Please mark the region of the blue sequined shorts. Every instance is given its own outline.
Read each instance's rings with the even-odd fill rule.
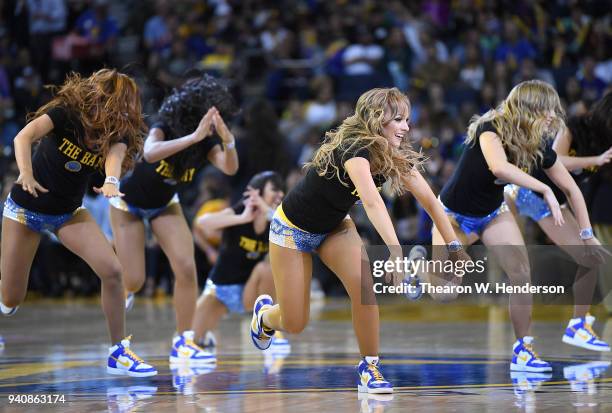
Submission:
[[[551,212],[545,200],[529,189],[510,184],[505,186],[504,191],[514,201],[518,211],[521,216],[527,216],[536,222],[551,215]]]
[[[212,280],[208,279],[205,286],[204,295],[212,295],[214,296],[227,307],[230,312],[242,314],[246,312],[243,305],[243,293],[245,284],[235,284],[221,285],[215,284]]]
[[[129,213],[141,219],[152,220],[158,216],[171,205],[180,203],[179,202],[178,194],[175,194],[169,202],[165,206],[158,208],[151,208],[149,209],[141,208],[131,205],[126,202],[120,197],[114,197],[109,200],[111,206],[115,208]]]
[[[57,215],[45,214],[29,210],[20,206],[14,202],[9,195],[4,203],[3,216],[7,218],[25,225],[33,231],[41,233],[46,231],[54,233],[62,226],[75,216],[79,211],[84,209],[86,209],[82,206],[70,213]]]
[[[282,209],[282,203],[276,210],[270,223],[269,242],[276,245],[309,253],[315,251],[329,234],[318,234],[305,231],[296,226],[287,218]]]
[[[465,234],[473,233],[480,235],[491,221],[496,217],[501,214],[509,211],[509,208],[504,201],[496,210],[485,216],[481,217],[476,217],[459,214],[449,209],[440,201],[445,211],[449,217]]]

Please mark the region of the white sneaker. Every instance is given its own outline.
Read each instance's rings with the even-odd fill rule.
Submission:
[[[201,364],[216,363],[216,357],[214,354],[203,349],[194,342],[194,331],[188,330],[181,335],[174,337],[171,351],[169,359],[170,363],[183,363],[187,362],[194,365]]]
[[[131,310],[133,307],[135,299],[135,297],[134,293],[130,292],[127,295],[125,302],[125,308],[126,312]]]
[[[133,377],[147,377],[154,376],[158,373],[156,369],[150,365],[147,364],[130,349],[130,344],[131,336],[128,336],[119,343],[109,348],[109,355],[107,365],[107,372],[110,374],[121,375],[125,375]]]
[[[589,314],[588,314],[583,318],[575,318],[570,320],[562,339],[564,343],[595,351],[610,351],[610,347],[609,344],[599,338],[597,334],[593,331],[592,326],[596,318]]]
[[[0,311],[3,315],[8,317],[14,315],[17,311],[19,307],[20,306],[13,307],[9,307],[4,305],[2,301],[2,297],[0,293]]]
[[[529,336],[526,336],[518,339],[513,346],[513,356],[511,364],[511,371],[538,372],[543,372],[552,371],[552,367],[548,362],[541,360],[532,347],[533,337]]]

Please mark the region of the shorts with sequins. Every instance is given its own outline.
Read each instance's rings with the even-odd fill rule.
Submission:
[[[282,203],[276,210],[270,223],[269,242],[276,245],[304,252],[312,252],[316,250],[326,238],[328,234],[318,234],[305,231],[293,224],[286,216],[282,209]]]
[[[75,216],[79,211],[85,209],[83,205],[72,212],[58,215],[45,214],[29,210],[20,206],[12,200],[12,199],[9,195],[4,203],[3,216],[7,218],[20,223],[26,226],[33,231],[41,233],[46,231],[54,233],[62,226]]]
[[[131,205],[126,202],[120,197],[116,197],[110,198],[110,202],[111,206],[117,209],[122,210],[131,214],[143,220],[152,220],[158,216],[171,205],[179,203],[179,199],[178,194],[175,194],[171,200],[165,206],[157,208],[148,208],[150,209],[141,208]]]
[[[230,313],[235,313],[242,314],[246,312],[243,305],[243,293],[245,284],[223,284],[219,285],[214,283],[212,280],[208,279],[205,284],[204,295],[213,295],[222,303],[226,306]]]
[[[521,216],[527,216],[536,222],[551,215],[551,212],[549,207],[545,200],[529,189],[510,184],[505,186],[504,191],[514,201],[518,211]]]
[[[509,211],[508,205],[504,202],[495,210],[486,216],[480,217],[475,217],[461,214],[453,211],[448,208],[440,201],[446,213],[449,217],[466,235],[473,232],[478,235],[480,235],[491,221],[499,215]]]

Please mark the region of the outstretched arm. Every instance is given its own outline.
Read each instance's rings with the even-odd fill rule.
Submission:
[[[572,156],[568,156],[571,145],[572,139],[571,133],[568,128],[564,128],[556,137],[552,147],[558,155],[561,162],[570,171],[589,168],[595,166],[601,166],[609,163],[612,159],[612,147],[611,147],[599,155],[582,157]]]

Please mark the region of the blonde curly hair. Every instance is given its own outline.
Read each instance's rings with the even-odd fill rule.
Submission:
[[[409,142],[403,140],[398,148],[391,145],[383,133],[383,128],[398,115],[407,116],[410,112],[411,106],[408,97],[396,88],[376,88],[363,93],[358,99],[354,114],[346,118],[338,128],[327,132],[324,141],[315,153],[312,160],[304,167],[315,168],[319,176],[325,176],[329,178],[336,176],[344,186],[349,186],[341,175],[338,163],[334,156],[337,149],[342,153],[350,153],[363,148],[368,148],[370,155],[370,168],[372,174],[380,174],[391,180],[391,189],[399,195],[405,191],[401,178],[411,174],[414,168],[422,163],[422,157],[420,153],[413,150]]]
[[[531,80],[522,82],[516,85],[496,109],[492,109],[481,116],[476,115],[471,119],[467,134],[466,144],[474,144],[477,138],[476,131],[485,122],[492,122],[507,154],[509,161],[518,167],[529,172],[543,157],[542,151],[547,137],[553,137],[564,125],[564,114],[558,94],[552,86],[539,80]],[[552,122],[548,125],[548,116],[552,116]]]

